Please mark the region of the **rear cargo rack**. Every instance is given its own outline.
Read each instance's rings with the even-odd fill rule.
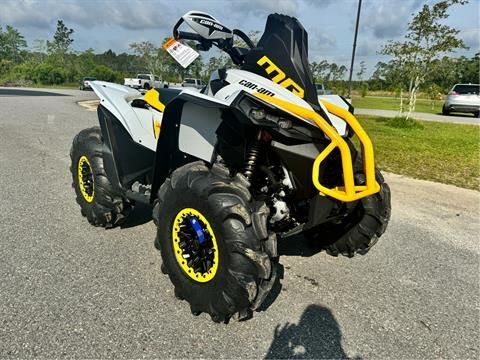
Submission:
[[[375,167],[373,146],[370,139],[356,118],[348,111],[334,104],[324,101],[322,103],[330,113],[343,119],[357,136],[361,144],[365,179],[365,185],[355,185],[351,152],[347,143],[339,134],[333,126],[329,124],[326,120],[314,111],[274,97],[259,93],[255,93],[256,96],[267,102],[275,105],[285,111],[299,117],[309,120],[318,126],[332,142],[317,156],[314,162],[312,170],[312,181],[314,185],[320,193],[344,202],[351,202],[379,192],[380,187],[375,178]],[[332,188],[328,188],[321,184],[319,178],[321,164],[330,154],[335,148],[339,149],[341,156],[344,186]]]

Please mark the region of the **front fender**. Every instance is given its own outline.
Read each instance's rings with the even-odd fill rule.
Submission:
[[[221,123],[223,112],[230,108],[227,104],[200,94],[184,91],[166,106],[163,116],[161,130],[157,145],[151,196],[153,201],[159,188],[172,171],[189,162],[200,160],[211,163],[214,157],[217,138],[216,131]]]

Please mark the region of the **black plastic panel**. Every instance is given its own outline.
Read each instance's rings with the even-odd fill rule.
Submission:
[[[104,107],[100,105],[97,110],[105,147],[104,152],[104,160],[107,173],[110,179],[115,179],[117,183],[116,185],[120,187],[124,190],[129,189],[132,183],[136,180],[141,180],[145,181],[145,178],[151,177],[152,168],[154,163],[155,153],[149,149],[136,143],[131,137],[120,122]]]

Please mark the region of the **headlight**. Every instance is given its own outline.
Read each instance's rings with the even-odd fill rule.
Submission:
[[[264,109],[258,109],[254,108],[250,110],[250,115],[254,120],[259,121],[266,119],[266,113]]]
[[[264,109],[258,108],[252,108],[250,111],[250,117],[256,121],[262,121],[271,122],[277,124],[280,128],[284,129],[288,129],[292,128],[293,125],[291,120],[280,117],[279,116],[267,113]]]
[[[283,129],[289,129],[293,127],[293,124],[291,120],[287,119],[280,118],[278,122],[279,127]]]

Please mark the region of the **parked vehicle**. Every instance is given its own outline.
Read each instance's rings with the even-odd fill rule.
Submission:
[[[152,74],[137,74],[137,78],[124,78],[124,85],[137,89],[143,89],[148,90],[152,88],[161,88],[168,87],[168,83],[160,79],[160,77]]]
[[[176,24],[173,31],[174,38],[196,41],[199,49],[208,50],[213,45],[228,54],[237,68],[216,70],[212,73],[207,86],[200,92],[190,89],[150,89],[144,96],[126,86],[96,81],[91,85],[101,101],[98,110],[99,126],[84,130],[74,138],[70,154],[73,185],[81,212],[91,224],[108,228],[123,223],[136,203],[152,204],[157,233],[155,244],[163,260],[162,270],[173,282],[175,297],[188,301],[193,315],[207,312],[216,323],[226,321],[234,315],[243,320],[261,306],[276,281],[278,252],[276,243],[301,234],[316,242],[332,256],[366,254],[385,231],[390,217],[390,190],[374,161],[373,146],[368,136],[351,112],[351,106],[338,96],[330,95],[330,101],[319,101],[309,67],[307,33],[297,19],[279,14],[270,14],[263,34],[256,47],[242,30],[229,30],[209,14],[193,11],[185,14]],[[234,46],[234,35],[245,41],[246,47]],[[194,32],[177,30],[185,22]],[[362,151],[355,149],[357,141]]]
[[[82,90],[82,91],[87,89],[91,89],[90,83],[91,81],[95,81],[97,79],[94,77],[84,77],[80,80],[80,84],[79,89]]]
[[[332,95],[333,93],[333,91],[325,88],[324,84],[320,83],[316,83],[315,85],[317,93],[317,95]]]
[[[452,88],[448,93],[445,100],[442,110],[443,115],[448,115],[452,112],[469,113],[473,113],[475,117],[480,117],[480,84],[455,84]]]
[[[203,89],[206,85],[206,84],[203,80],[199,79],[191,78],[186,78],[182,83],[182,87],[187,87],[194,88],[199,90]]]

